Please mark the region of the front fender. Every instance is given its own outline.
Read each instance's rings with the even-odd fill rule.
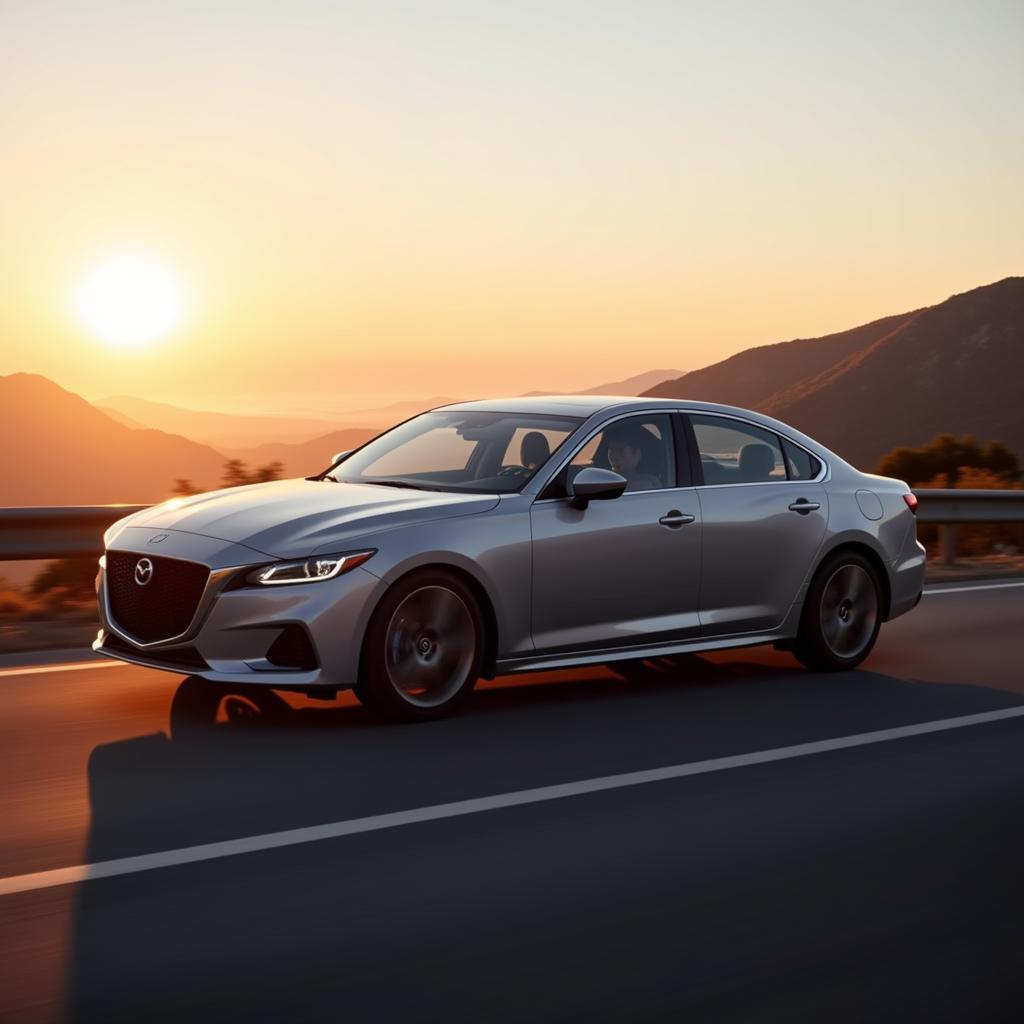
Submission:
[[[531,653],[534,649],[530,618],[532,579],[532,545],[527,501],[503,501],[496,510],[480,515],[424,524],[368,538],[366,544],[378,547],[378,552],[362,566],[389,586],[412,571],[426,567],[452,568],[469,576],[485,594],[494,614],[496,655],[499,659]]]

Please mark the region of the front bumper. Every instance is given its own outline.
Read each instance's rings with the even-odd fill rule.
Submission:
[[[92,646],[96,652],[125,661],[179,674],[186,673],[223,683],[254,683],[291,689],[348,688],[356,683],[363,636],[372,610],[385,584],[360,566],[334,579],[286,586],[224,589],[230,574],[212,584],[209,597],[189,632],[172,642],[138,643],[121,630],[111,614],[107,599],[105,573],[102,568],[96,581],[101,628]],[[313,654],[302,669],[278,667],[267,656],[287,628],[295,637],[297,626],[308,638]],[[206,553],[204,561],[214,573],[239,556],[238,550]],[[167,549],[164,553],[197,560],[194,545],[189,545],[189,555]],[[135,547],[119,538],[117,548],[136,551]],[[257,561],[248,550],[247,564],[263,564],[268,560]]]

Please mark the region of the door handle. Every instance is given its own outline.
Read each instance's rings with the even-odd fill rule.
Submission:
[[[683,513],[678,510],[672,510],[665,515],[659,518],[658,522],[667,527],[677,527],[691,523],[696,519],[695,515]]]
[[[788,506],[789,510],[804,514],[821,509],[820,503],[814,502],[801,498]]]

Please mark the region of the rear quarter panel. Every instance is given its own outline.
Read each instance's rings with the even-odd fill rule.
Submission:
[[[829,485],[829,549],[850,541],[868,544],[888,566],[894,562],[905,544],[908,533],[914,527],[914,519],[898,491],[887,492],[875,487],[859,487],[855,480],[852,484]],[[876,496],[881,506],[881,516],[876,519],[869,518],[862,509],[862,502],[857,501],[857,490],[868,490]]]

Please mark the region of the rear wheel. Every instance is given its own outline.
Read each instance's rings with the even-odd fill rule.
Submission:
[[[854,552],[841,552],[826,560],[815,575],[808,591],[798,636],[794,648],[794,655],[809,668],[827,671],[838,671],[854,668],[866,658],[875,644],[881,623],[881,590],[876,571],[867,558]]]
[[[426,570],[404,577],[387,592],[372,617],[365,640],[357,695],[364,704],[389,717],[406,720],[438,719],[454,710],[471,692],[480,673],[484,634],[483,617],[471,589],[455,574],[440,570]]]

